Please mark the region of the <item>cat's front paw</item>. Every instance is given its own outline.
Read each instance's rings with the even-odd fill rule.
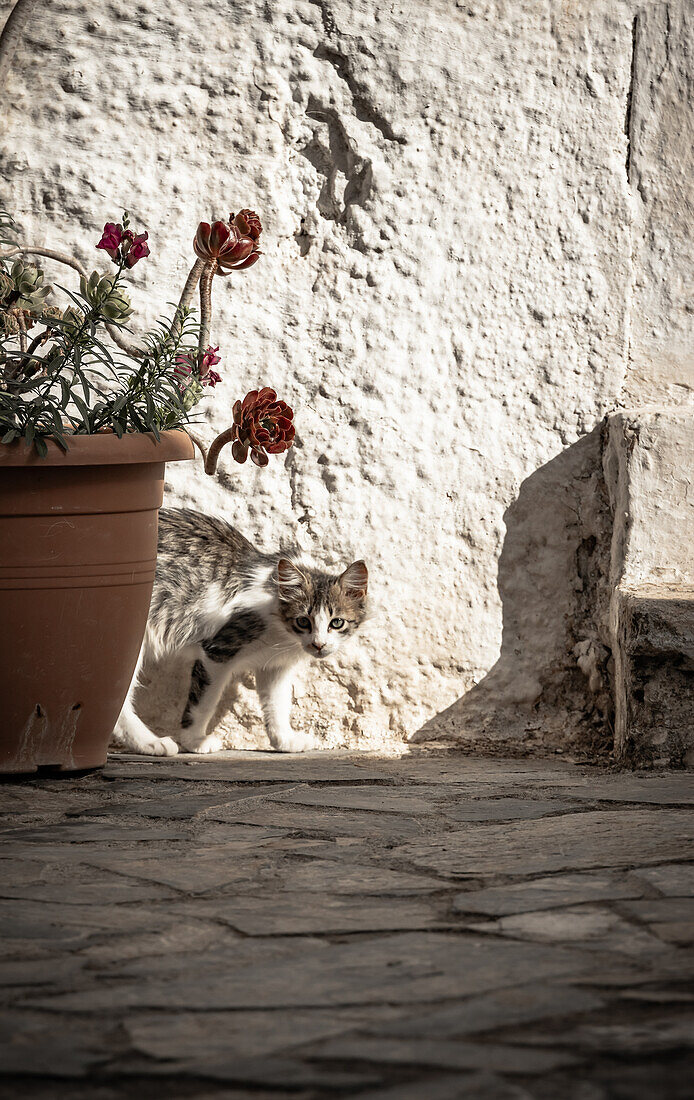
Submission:
[[[221,737],[215,734],[211,734],[198,741],[189,740],[182,742],[184,749],[189,752],[199,754],[206,754],[215,753],[223,750],[224,746]]]
[[[299,732],[290,731],[290,732],[276,738],[274,747],[276,751],[287,753],[298,753],[318,749],[320,744],[312,735]]]
[[[177,743],[171,737],[161,737],[148,744],[144,751],[149,755],[162,756],[171,756],[177,754],[179,750]]]

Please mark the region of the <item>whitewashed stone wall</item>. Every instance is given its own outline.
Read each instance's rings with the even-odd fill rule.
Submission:
[[[587,603],[599,568],[590,564],[603,519],[599,485],[599,441],[594,430],[616,403],[630,364],[631,330],[643,331],[644,301],[684,342],[685,312],[669,296],[665,311],[653,290],[666,268],[643,261],[662,209],[683,211],[669,191],[667,151],[650,160],[648,113],[634,80],[662,64],[660,88],[668,90],[662,121],[685,143],[673,81],[682,83],[671,26],[688,33],[685,3],[646,5],[652,12],[635,25],[639,5],[623,0],[539,3],[538,0],[39,0],[2,95],[0,124],[1,201],[14,209],[27,238],[68,246],[87,264],[100,263],[93,248],[104,220],[115,220],[124,206],[149,230],[153,256],[134,271],[134,297],[143,327],[176,298],[192,259],[191,239],[197,223],[249,206],[261,212],[264,258],[247,274],[216,281],[213,344],[220,344],[224,382],[206,403],[199,431],[210,438],[229,422],[232,401],[256,385],[270,384],[297,409],[298,446],[264,471],[235,465],[227,452],[217,481],[205,478],[200,467],[172,467],[167,501],[222,513],[265,548],[293,539],[330,565],[364,556],[370,566],[380,614],[350,651],[307,675],[297,714],[297,726],[318,729],[328,745],[394,746],[426,725],[427,734],[479,736],[554,729],[561,739],[583,719],[588,691],[576,657],[599,645]],[[253,693],[245,685],[224,719],[230,745],[261,744]],[[161,728],[175,712],[166,687],[143,704]],[[683,270],[686,226],[679,228],[672,264]],[[632,318],[637,287],[640,321]]]

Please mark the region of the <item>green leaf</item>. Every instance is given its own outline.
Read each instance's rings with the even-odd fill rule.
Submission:
[[[58,380],[60,384],[61,391],[62,407],[63,409],[67,409],[71,399],[71,390],[68,381],[64,377],[60,376]]]
[[[79,395],[75,391],[72,394],[72,400],[75,405],[82,416],[82,420],[85,426],[89,429],[91,413],[89,408]]]

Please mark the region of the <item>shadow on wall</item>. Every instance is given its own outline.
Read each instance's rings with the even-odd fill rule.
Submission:
[[[471,745],[494,741],[552,748],[581,748],[595,755],[610,749],[612,742],[610,703],[611,656],[608,647],[609,567],[612,524],[602,473],[602,425],[598,427],[526,478],[504,517],[507,532],[498,567],[498,587],[504,609],[500,657],[484,679],[452,705],[432,718],[414,736],[412,741],[469,741]]]

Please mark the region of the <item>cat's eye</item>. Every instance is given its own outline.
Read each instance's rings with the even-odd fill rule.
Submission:
[[[302,630],[306,630],[311,629],[311,619],[307,616],[300,616],[295,619],[296,626]]]
[[[339,618],[333,618],[330,623],[330,628],[337,630],[341,629],[345,624],[345,619]]]

